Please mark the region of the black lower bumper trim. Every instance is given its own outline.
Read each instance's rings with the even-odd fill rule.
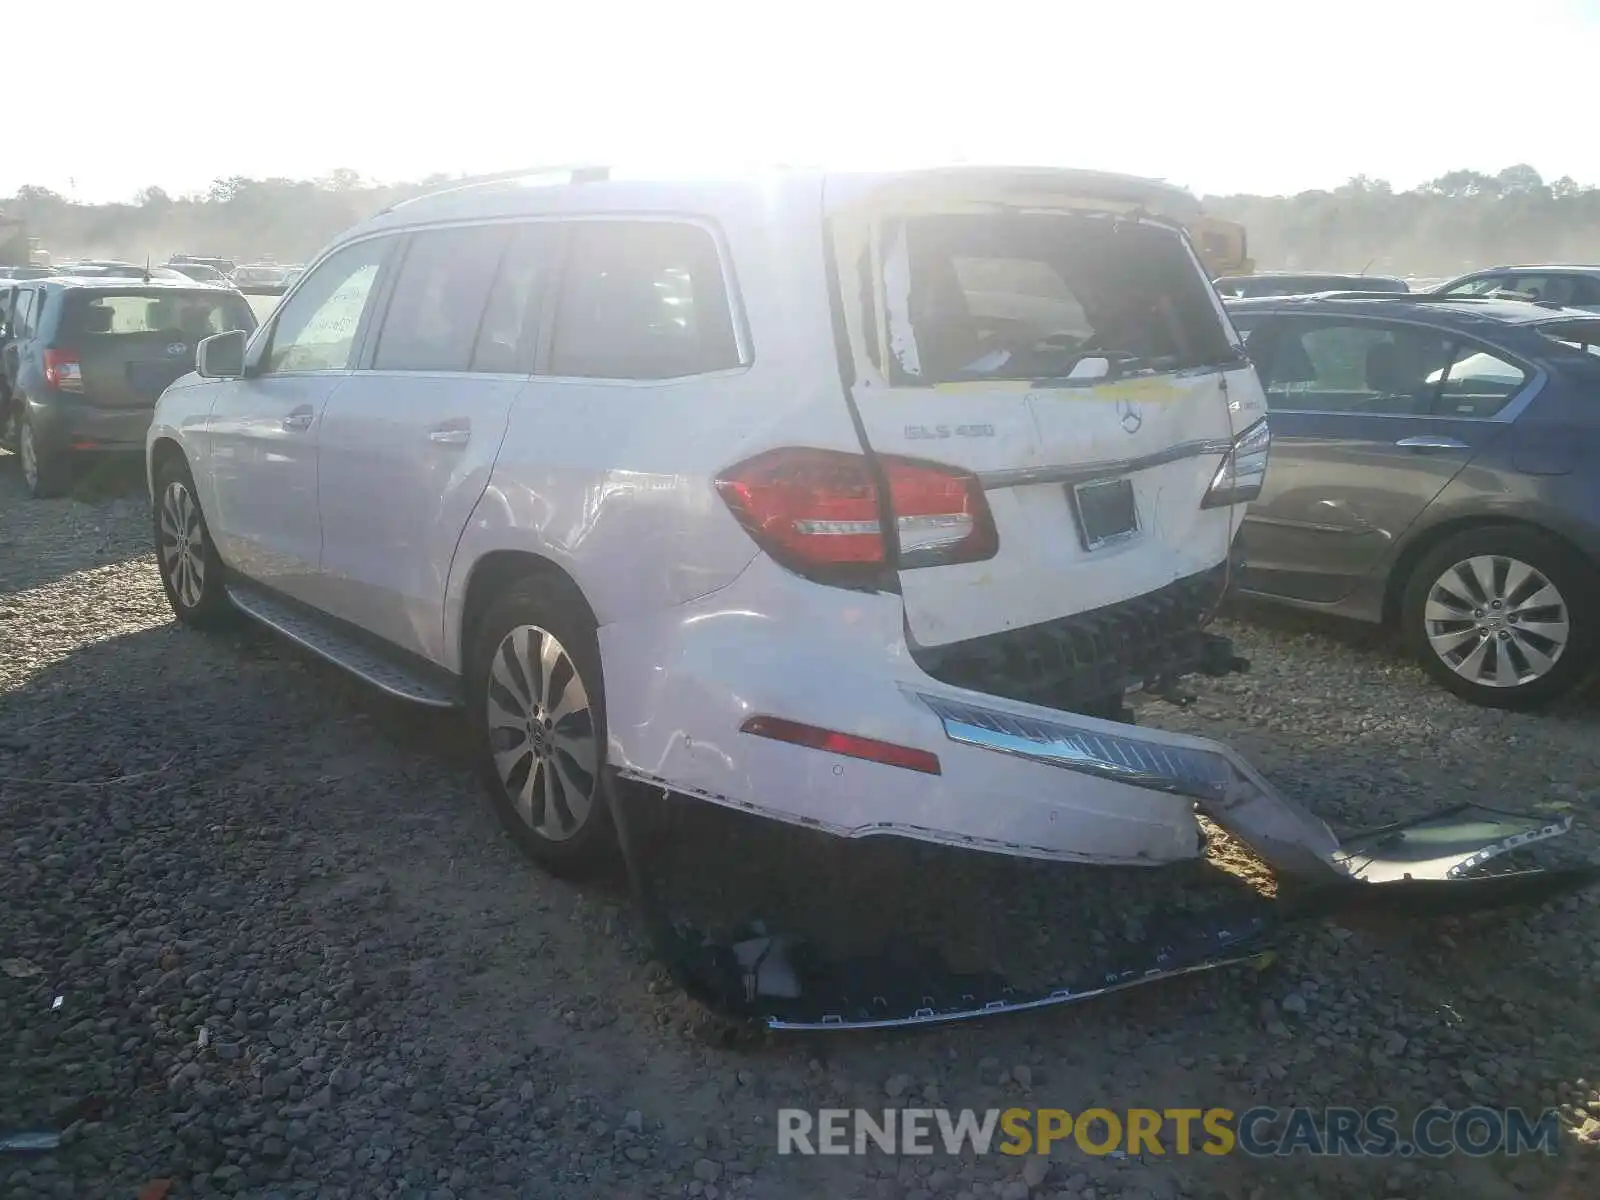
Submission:
[[[823,1031],[923,1026],[1077,1003],[1147,984],[1244,963],[1263,965],[1271,959],[1274,940],[1292,928],[1329,917],[1378,911],[1401,917],[1462,913],[1541,902],[1600,882],[1600,865],[1585,864],[1555,869],[1492,869],[1486,862],[1501,853],[1505,837],[1521,838],[1523,846],[1550,832],[1540,821],[1466,806],[1350,839],[1349,850],[1366,868],[1384,864],[1407,852],[1408,834],[1418,855],[1444,832],[1477,828],[1503,837],[1423,878],[1387,871],[1379,882],[1367,882],[1357,871],[1338,883],[1305,888],[1276,900],[1255,895],[1199,915],[1172,917],[1093,966],[1076,970],[1047,988],[1016,988],[1000,973],[953,970],[937,951],[908,942],[886,944],[870,956],[831,956],[816,946],[749,922],[737,936],[714,940],[685,921],[675,919],[648,860],[643,832],[653,821],[642,805],[661,803],[659,791],[619,787],[612,778],[607,791],[634,896],[653,952],[684,991],[718,1015],[786,1031]]]

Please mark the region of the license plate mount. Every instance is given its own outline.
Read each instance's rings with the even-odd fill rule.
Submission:
[[[1132,480],[1123,478],[1097,480],[1068,486],[1068,493],[1083,548],[1090,552],[1123,542],[1137,535],[1140,529],[1136,500]]]

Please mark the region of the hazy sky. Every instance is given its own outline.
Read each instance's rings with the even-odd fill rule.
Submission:
[[[344,166],[384,181],[566,162],[781,161],[857,165],[946,160],[1060,164],[1157,174],[1201,192],[1300,191],[1363,173],[1406,187],[1458,167],[1491,171],[1525,160],[1546,175],[1600,184],[1600,145],[1591,134],[1600,46],[1600,0],[1229,0],[892,2],[817,0],[733,3],[509,0],[383,5],[324,0],[25,3],[7,10],[9,122],[0,147],[0,195],[32,182],[87,200],[127,199],[151,183],[182,194],[227,175],[315,177]],[[22,51],[46,66],[19,70]]]

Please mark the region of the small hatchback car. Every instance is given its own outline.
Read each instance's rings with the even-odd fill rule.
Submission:
[[[197,370],[164,393],[148,438],[148,465],[161,577],[179,620],[206,627],[239,609],[400,697],[470,713],[492,799],[523,848],[553,868],[592,865],[613,842],[607,783],[614,777],[848,836],[895,835],[1062,861],[1158,865],[1199,853],[1192,771],[1238,777],[1222,746],[1125,724],[1127,689],[1239,665],[1224,641],[1201,631],[1222,597],[1245,504],[1260,492],[1269,446],[1260,384],[1176,217],[1193,200],[1161,183],[1090,172],[962,168],[887,175],[775,174],[675,182],[598,173],[476,182],[401,203],[350,231],[316,260],[254,337],[228,333],[203,342]]]
[[[0,443],[16,451],[30,496],[56,496],[68,488],[75,457],[95,453],[140,454],[156,401],[168,384],[193,370],[199,341],[221,331],[254,331],[258,320],[242,296],[185,280],[72,277],[23,282],[10,289],[0,360]]]

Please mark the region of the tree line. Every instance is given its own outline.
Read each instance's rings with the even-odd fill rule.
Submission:
[[[1566,177],[1547,183],[1533,167],[1520,163],[1493,174],[1459,169],[1407,191],[1395,191],[1387,182],[1359,175],[1336,189],[1277,196],[1237,195],[1203,197],[1207,212],[1244,224],[1259,269],[1316,269],[1444,276],[1499,262],[1600,261],[1600,188],[1581,185]],[[127,203],[83,204],[42,187],[26,186],[0,205],[0,211],[20,219],[57,259],[74,256],[163,261],[172,253],[223,255],[241,261],[270,257],[285,262],[304,261],[342,230],[402,198],[451,182],[444,174],[401,186],[373,184],[350,169],[316,180],[232,178],[216,180],[204,194],[178,197],[152,185]]]
[[[1207,212],[1243,223],[1258,269],[1302,269],[1447,276],[1501,263],[1600,262],[1600,188],[1581,185],[1566,176],[1548,184],[1533,167],[1521,163],[1492,175],[1468,170],[1453,171],[1407,191],[1395,191],[1387,182],[1358,175],[1334,190],[1309,191],[1290,196],[1236,196],[1204,197]]]

